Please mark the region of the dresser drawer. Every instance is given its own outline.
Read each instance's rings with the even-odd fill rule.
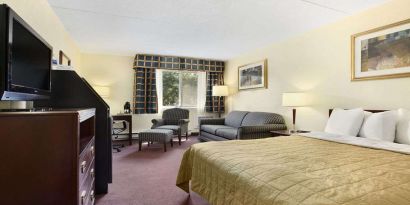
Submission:
[[[88,203],[88,205],[94,205],[95,203],[95,191],[94,193],[95,187],[95,181],[93,180],[90,192],[90,197]]]
[[[94,184],[94,180],[91,185],[89,190],[81,190],[80,194],[79,205],[94,205],[95,203],[95,199]]]
[[[87,176],[84,182],[80,187],[79,192],[79,205],[85,205],[94,204],[95,199],[94,186],[94,176],[95,175],[91,174],[91,170],[90,168],[90,172],[87,173]]]
[[[83,184],[87,176],[87,173],[93,173],[94,171],[94,159],[95,153],[94,138],[93,138],[82,152],[80,155],[79,160],[79,181],[80,187],[82,183]]]

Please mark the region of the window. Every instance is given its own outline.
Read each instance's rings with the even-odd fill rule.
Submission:
[[[157,81],[159,102],[160,106],[169,107],[167,106],[176,107],[204,107],[205,105],[206,79],[205,72],[174,71],[166,70],[159,70],[157,76]]]

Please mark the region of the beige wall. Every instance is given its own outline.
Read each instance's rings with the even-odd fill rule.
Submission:
[[[82,68],[81,75],[93,86],[106,86],[110,88],[110,96],[104,100],[110,105],[111,114],[116,114],[123,110],[123,106],[126,101],[132,102],[132,97],[133,75],[134,73],[132,68],[133,64],[133,56],[118,56],[110,55],[88,54],[82,54]]]
[[[226,84],[230,86],[232,94],[228,99],[227,106],[229,110],[243,110],[276,112],[284,115],[288,123],[291,121],[291,110],[281,106],[281,94],[285,92],[306,91],[312,96],[311,106],[297,109],[297,123],[299,129],[316,130],[323,130],[328,116],[328,109],[335,107],[351,108],[356,107],[362,107],[370,109],[383,109],[410,108],[410,78],[355,82],[350,82],[350,35],[410,18],[410,0],[394,0],[387,3],[329,25],[249,53],[228,61],[225,76]],[[239,65],[248,64],[263,59],[268,59],[268,89],[261,89],[237,92],[237,70]]]
[[[56,59],[58,59],[58,54],[60,50],[63,50],[70,58],[75,69],[77,70],[80,68],[81,64],[80,58],[81,54],[79,49],[76,44],[65,29],[62,23],[55,13],[52,9],[47,0],[0,0],[0,4],[4,3],[11,7],[16,13],[20,16],[38,33],[53,47],[53,53]]]
[[[112,115],[123,112],[123,106],[127,100],[132,103],[133,82],[134,78],[133,64],[133,56],[121,56],[97,54],[82,54],[82,70],[81,75],[93,86],[108,86],[110,90],[110,96],[103,99],[109,104]],[[133,130],[136,131],[150,127],[150,119],[157,117],[153,117],[148,114],[146,115],[133,115]]]

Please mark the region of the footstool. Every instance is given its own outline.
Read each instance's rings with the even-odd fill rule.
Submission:
[[[163,143],[164,145],[164,152],[168,151],[167,150],[166,147],[166,143],[169,142],[170,142],[172,148],[173,147],[173,143],[172,139],[173,135],[173,131],[172,130],[160,129],[150,129],[141,132],[138,134],[139,142],[139,151],[141,151],[142,143],[142,142],[146,142],[145,141],[149,143],[152,142],[156,142]]]

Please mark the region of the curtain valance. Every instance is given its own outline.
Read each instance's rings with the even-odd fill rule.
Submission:
[[[190,58],[184,57],[166,56],[154,55],[142,54],[138,54],[135,56],[133,68],[135,69],[140,68],[153,69],[151,68],[158,69],[183,70],[201,71],[212,72],[224,72],[224,62],[220,61],[204,59]]]

